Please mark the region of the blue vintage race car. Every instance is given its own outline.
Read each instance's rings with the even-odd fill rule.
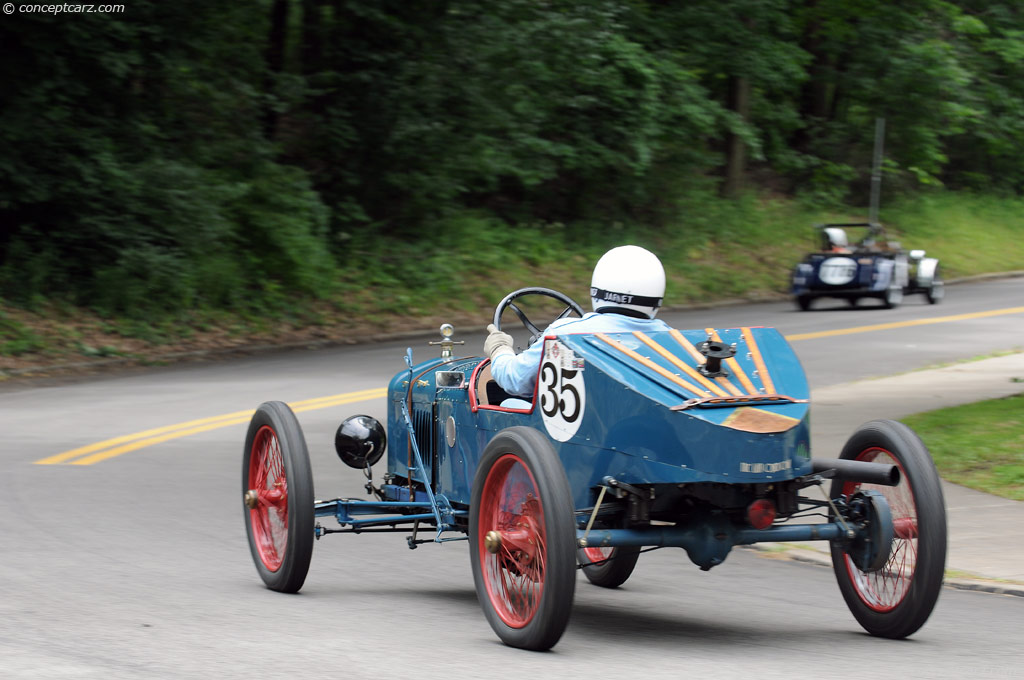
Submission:
[[[880,299],[885,307],[893,308],[899,305],[907,294],[923,294],[930,304],[938,303],[943,297],[944,289],[937,259],[926,257],[924,250],[903,251],[899,244],[889,240],[882,226],[875,223],[818,224],[820,250],[807,255],[793,271],[791,291],[795,301],[801,310],[808,310],[816,298],[827,297],[845,299],[853,307],[863,298]]]
[[[627,581],[644,549],[681,547],[703,571],[722,563],[734,546],[763,542],[828,540],[841,593],[857,620],[873,635],[900,639],[915,632],[929,617],[942,585],[946,548],[946,518],[939,479],[927,449],[909,428],[891,420],[866,423],[853,434],[837,459],[810,456],[808,385],[798,359],[781,334],[772,328],[694,329],[650,333],[568,334],[545,337],[535,396],[526,404],[511,402],[491,378],[488,358],[455,356],[452,326],[444,325],[439,355],[416,364],[408,351],[405,366],[389,383],[387,425],[361,414],[344,420],[336,433],[335,450],[345,463],[366,471],[368,499],[315,500],[306,443],[295,416],[284,402],[264,402],[253,415],[244,447],[242,481],[245,523],[254,564],[268,588],[296,593],[304,583],[315,539],[331,533],[405,532],[409,546],[469,539],[472,572],[479,600],[495,633],[510,646],[539,650],[555,645],[567,625],[579,568],[594,585],[613,588]],[[534,335],[542,334],[523,312],[520,297],[551,296],[567,306],[562,315],[583,312],[570,298],[549,289],[531,288],[510,293],[497,307],[493,321],[500,328],[503,311],[510,308]],[[381,484],[372,482],[371,465],[387,460]],[[323,527],[317,519],[336,519],[337,528]],[[828,483],[828,493],[804,493]]]

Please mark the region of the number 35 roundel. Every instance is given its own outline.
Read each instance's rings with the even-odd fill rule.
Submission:
[[[538,397],[545,427],[552,438],[563,442],[569,440],[577,431],[584,415],[586,398],[583,374],[583,360],[576,357],[575,353],[556,339],[546,339],[538,384]]]

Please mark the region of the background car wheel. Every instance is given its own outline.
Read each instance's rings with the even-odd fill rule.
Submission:
[[[631,575],[637,563],[641,548],[637,546],[622,546],[618,547],[592,547],[577,549],[577,558],[580,564],[594,566],[583,566],[582,570],[587,579],[594,585],[609,588],[616,588],[625,582]]]
[[[835,481],[831,488],[831,497],[848,496],[860,489],[872,489],[882,494],[890,505],[894,528],[894,539],[887,563],[882,569],[868,573],[859,569],[839,544],[832,544],[831,551],[834,571],[842,594],[851,612],[864,629],[876,637],[903,638],[917,631],[927,620],[938,598],[944,575],[947,538],[946,516],[940,480],[928,450],[912,430],[898,421],[878,420],[861,425],[844,446],[840,458],[898,465],[901,475],[899,486],[891,487]]]
[[[925,295],[929,304],[936,304],[942,300],[944,296],[944,284],[937,269],[934,274],[931,286],[926,290]]]
[[[294,593],[302,587],[308,571],[314,540],[314,498],[312,476],[307,447],[299,424],[291,409],[284,402],[266,402],[259,407],[252,417],[245,442],[242,475],[243,506],[247,536],[253,559],[261,578],[270,589],[281,592]]]
[[[847,302],[850,307],[857,307],[859,302],[859,298],[857,297],[849,297],[851,298],[847,298]]]
[[[570,488],[560,461],[548,440],[534,429],[514,426],[501,432],[486,446],[475,476],[471,500],[469,533],[471,562],[477,595],[489,623],[500,639],[510,646],[533,650],[547,650],[557,643],[567,626],[575,589],[575,524]]]
[[[902,303],[904,295],[902,287],[897,285],[893,285],[888,288],[882,298],[883,304],[885,308],[890,309],[896,308]]]
[[[795,301],[799,309],[803,311],[807,311],[811,306],[813,299],[811,296],[803,295],[795,297]]]

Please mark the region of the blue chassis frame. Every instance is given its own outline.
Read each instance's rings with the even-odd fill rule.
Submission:
[[[415,524],[423,521],[432,522],[437,528],[437,534],[432,542],[443,542],[455,540],[467,540],[468,536],[442,537],[443,532],[457,530],[455,517],[468,517],[468,510],[455,510],[443,494],[435,495],[427,483],[423,492],[415,492],[416,496],[426,495],[427,501],[369,501],[354,499],[337,499],[315,503],[315,517],[335,516],[340,525],[351,527],[348,532],[357,533],[367,530],[386,531],[390,530],[405,531],[397,528],[398,524],[414,523],[414,535],[409,537],[409,547],[414,549],[420,541],[415,538]],[[422,480],[427,478],[413,425],[407,407],[403,401],[403,415],[409,434],[411,446],[415,455],[415,466],[409,469],[410,476],[417,472]],[[399,498],[404,488],[396,485],[384,485],[381,490],[386,497]],[[357,520],[357,516],[374,515],[395,510],[405,510],[409,513]],[[327,533],[341,533],[345,530],[326,530],[317,524],[315,531],[316,539]],[[415,511],[430,509],[429,513]],[[411,349],[406,356],[411,357]]]
[[[611,547],[628,546],[679,547],[685,549],[693,562],[705,569],[721,564],[733,547],[763,542],[852,541],[858,533],[840,519],[828,523],[771,527],[766,529],[736,529],[724,518],[708,517],[684,527],[669,527],[655,526],[644,529],[600,529],[580,528],[581,516],[577,513],[577,544],[581,547]],[[463,531],[455,524],[454,517],[468,517],[468,510],[455,510],[444,495],[436,495],[427,484],[424,490],[415,492],[417,496],[427,496],[427,501],[368,501],[356,499],[338,499],[316,502],[315,517],[333,516],[344,529],[337,530],[325,529],[318,524],[315,529],[317,539],[328,533],[360,533],[368,531],[403,532],[410,530],[397,525],[413,523],[412,534],[407,539],[410,549],[414,549],[421,543],[467,540],[469,536],[443,537],[444,532]],[[425,479],[426,474],[412,422],[403,402],[403,411],[417,465],[410,473],[418,472]],[[418,540],[415,536],[419,522],[431,522],[438,530],[433,540]],[[397,497],[407,491],[405,487],[385,484],[381,489],[389,497]],[[888,506],[883,496],[874,494],[875,502],[885,506],[875,511],[888,514]],[[816,474],[811,476],[811,483],[824,482],[824,478]],[[376,515],[404,509],[408,514]]]
[[[823,541],[840,542],[849,547],[858,537],[863,538],[877,522],[850,526],[832,501],[818,501],[803,497],[798,498],[799,503],[822,508],[831,506],[833,519],[826,523],[773,526],[764,529],[737,528],[727,517],[713,513],[697,514],[684,525],[623,529],[591,528],[600,503],[600,497],[591,512],[576,510],[576,537],[578,548],[637,546],[684,548],[693,562],[705,570],[722,563],[734,546],[766,542]],[[434,494],[431,482],[425,482],[422,490],[395,484],[384,484],[377,490],[386,500],[337,499],[315,502],[316,518],[334,516],[342,529],[325,529],[318,522],[314,531],[317,539],[329,533],[411,532],[407,539],[410,550],[427,541],[439,543],[468,539],[466,524],[456,520],[468,518],[468,510],[454,507],[445,494]],[[401,415],[414,461],[407,471],[410,479],[431,480],[422,457],[415,427],[406,402],[401,400]],[[881,494],[869,492],[872,503],[868,503],[873,520],[891,516],[887,502]],[[823,484],[830,475],[814,472],[788,480],[807,486]],[[434,539],[417,539],[420,523],[436,528]],[[872,540],[868,540],[855,561],[872,559]],[[411,347],[404,357],[409,368],[408,379],[412,384],[414,372]],[[605,476],[602,486],[614,486],[617,480]],[[444,536],[451,532],[459,532],[461,536]]]

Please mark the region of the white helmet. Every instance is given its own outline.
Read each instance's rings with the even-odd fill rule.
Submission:
[[[654,318],[661,304],[665,289],[665,275],[663,266],[657,256],[645,249],[637,246],[627,245],[611,249],[602,256],[594,268],[590,292],[594,312],[614,312],[647,318]]]
[[[837,227],[829,227],[824,229],[828,243],[833,247],[846,247],[849,245],[847,236],[845,230]]]

